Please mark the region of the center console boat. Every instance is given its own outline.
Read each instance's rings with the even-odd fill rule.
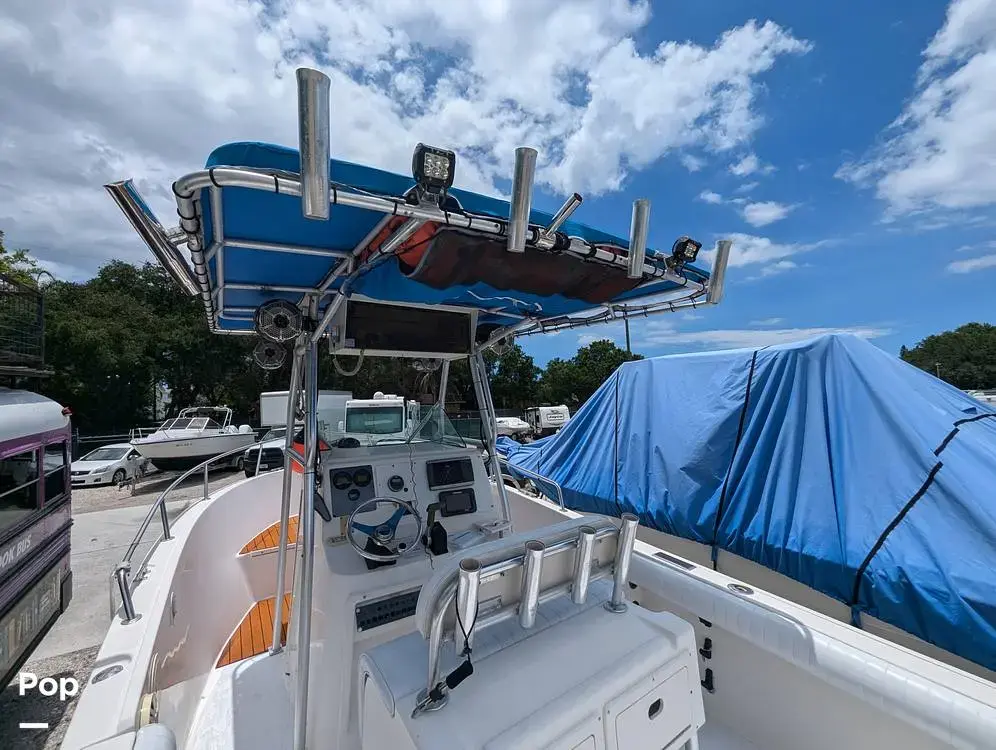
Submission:
[[[682,235],[666,253],[647,248],[649,202],[635,202],[629,241],[568,220],[582,199],[574,194],[553,217],[530,209],[535,150],[518,149],[510,203],[452,188],[456,155],[419,144],[410,178],[329,159],[329,79],[314,70],[299,70],[300,152],[252,142],[221,146],[201,170],[174,183],[181,229],[166,232],[129,182],[107,186],[123,211],[179,285],[203,301],[209,328],[222,335],[258,335],[257,360],[268,368],[292,358],[287,424],[305,423],[303,452],[287,441],[284,468],[222,488],[169,524],[160,497],[140,531],[161,520],[163,534],[142,563],[131,560],[141,536],[112,575],[116,611],[62,746],[67,750],[250,750],[268,748],[363,750],[611,750],[979,747],[996,736],[996,695],[981,681],[635,541],[637,518],[582,515],[504,486],[495,448],[495,417],[482,353],[515,337],[719,303],[730,243],[719,242],[711,274],[692,265],[700,244]],[[407,357],[422,367],[438,362],[439,399],[404,440],[317,435],[319,350],[345,361],[350,355]],[[443,412],[450,363],[468,360],[484,428],[484,451],[460,438]],[[190,252],[192,270],[179,253],[180,244]]]

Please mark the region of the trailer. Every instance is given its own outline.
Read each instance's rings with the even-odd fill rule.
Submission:
[[[540,437],[552,434],[558,431],[570,418],[569,408],[565,405],[549,406],[550,405],[531,407],[525,410],[524,419],[529,425],[533,437]]]
[[[338,429],[339,423],[345,419],[345,411],[346,403],[352,399],[351,391],[331,390],[321,390],[318,395],[318,423],[319,433],[326,438]],[[262,392],[260,398],[260,425],[267,428],[272,427],[287,426],[287,405],[288,391]]]

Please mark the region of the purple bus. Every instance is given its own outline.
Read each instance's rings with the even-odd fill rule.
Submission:
[[[71,492],[69,451],[71,440],[69,410],[47,398],[27,391],[0,388],[0,687],[7,685],[70,602],[72,594],[72,575],[70,566]]]

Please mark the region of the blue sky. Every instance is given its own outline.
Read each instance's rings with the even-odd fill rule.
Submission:
[[[725,301],[718,307],[703,309],[693,321],[679,315],[658,317],[658,325],[675,327],[682,332],[840,328],[867,329],[875,344],[892,353],[931,334],[972,321],[992,322],[996,315],[996,266],[973,273],[948,273],[947,265],[972,251],[956,252],[959,247],[983,245],[994,237],[991,220],[965,226],[913,215],[882,223],[888,207],[875,193],[834,176],[840,166],[872,149],[915,92],[923,50],[944,23],[946,7],[943,3],[875,2],[800,3],[783,1],[746,3],[722,0],[708,3],[676,3],[644,30],[639,40],[650,48],[664,38],[711,44],[725,30],[751,17],[772,19],[813,44],[808,53],[782,62],[763,76],[758,109],[765,122],[752,139],[751,152],[776,171],[739,177],[730,172],[728,159],[710,160],[698,171],[689,173],[678,160],[664,159],[627,180],[621,192],[586,201],[582,220],[628,236],[629,202],[639,195],[652,198],[651,246],[666,248],[678,234],[687,233],[707,244],[731,233],[762,235],[780,244],[828,244],[792,257],[799,267],[760,279],[754,265],[729,269]],[[580,342],[606,337],[624,345],[622,325],[616,324],[520,341],[541,366],[552,357],[570,357]],[[729,343],[706,341],[668,344],[666,334],[646,341],[647,323],[635,320],[630,326],[634,350],[647,356],[730,345],[738,338],[731,333]],[[748,195],[753,200],[798,205],[782,220],[759,228],[750,225],[728,200]],[[713,205],[697,198],[704,190],[720,194],[724,202]],[[545,193],[536,203],[546,208],[559,206],[558,199]],[[981,210],[971,216],[992,218],[991,211]],[[754,189],[738,193],[738,187],[756,182]],[[743,332],[743,343],[748,346],[752,336]]]
[[[166,223],[176,214],[169,186],[178,176],[199,169],[216,145],[241,139],[297,144],[294,67],[319,67],[332,78],[333,156],[407,174],[414,145],[421,140],[458,152],[457,186],[497,194],[507,191],[517,145],[539,149],[535,205],[552,211],[575,189],[586,197],[574,218],[626,237],[634,198],[651,198],[650,245],[667,249],[678,235],[689,234],[710,247],[722,236],[734,239],[724,303],[692,315],[665,315],[632,324],[633,349],[646,355],[792,341],[825,331],[853,331],[889,351],[969,321],[993,321],[996,305],[990,299],[996,274],[996,0],[833,2],[653,2],[642,0],[468,0],[444,4],[412,0],[215,0],[120,0],[99,6],[41,0],[0,6],[0,101],[18,102],[0,117],[0,224],[11,247],[28,247],[57,278],[86,279],[111,258],[145,262],[149,254],[100,186],[130,176]],[[521,340],[540,365],[600,336],[623,342],[621,324]]]

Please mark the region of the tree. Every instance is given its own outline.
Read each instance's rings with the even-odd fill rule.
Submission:
[[[900,356],[903,360],[939,377],[949,383],[964,390],[996,388],[996,326],[984,323],[970,323],[953,330],[929,336],[910,348],[903,346],[900,351]]]
[[[4,244],[4,233],[0,229],[0,275],[4,275],[22,284],[35,288],[39,287],[39,278],[48,272],[41,268],[35,259],[24,248],[11,251],[7,250]]]
[[[491,388],[496,408],[507,409],[521,409],[534,403],[537,397],[540,370],[535,364],[533,358],[525,354],[518,344],[513,344],[509,350],[496,360],[491,381]]]
[[[540,382],[540,391],[544,402],[557,404],[563,403],[569,406],[576,406],[586,401],[623,362],[642,359],[642,356],[629,353],[607,340],[597,340],[579,350],[571,360],[554,359],[549,362]]]

